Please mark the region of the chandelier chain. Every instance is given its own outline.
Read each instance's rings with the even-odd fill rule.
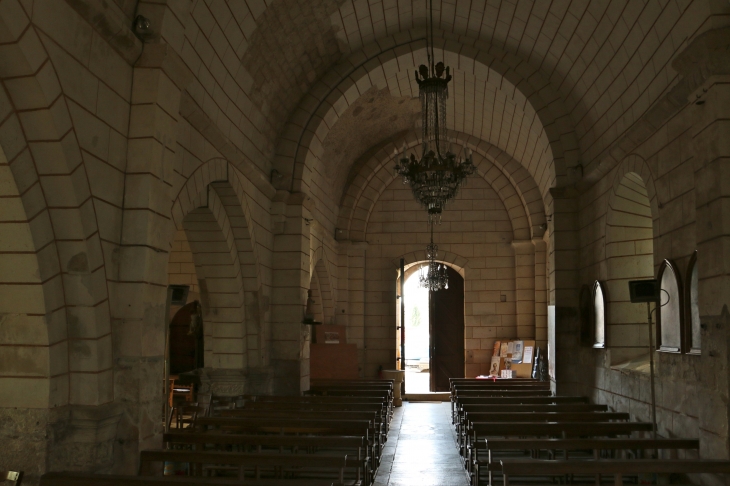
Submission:
[[[448,203],[456,197],[460,188],[475,171],[472,151],[465,146],[458,156],[448,142],[446,118],[446,101],[449,95],[448,84],[452,78],[449,68],[442,62],[435,63],[433,32],[433,1],[429,0],[429,23],[427,27],[427,65],[420,65],[415,74],[415,78],[418,85],[422,112],[421,150],[419,158],[413,153],[407,154],[405,143],[400,154],[395,150],[394,156],[398,161],[395,167],[396,173],[402,177],[404,184],[409,184],[415,199],[428,211],[429,223],[440,222],[441,213]]]
[[[444,289],[448,289],[448,277],[446,265],[435,261],[438,255],[438,247],[433,240],[433,225],[430,225],[431,236],[430,243],[426,249],[426,257],[428,264],[424,273],[424,267],[422,266],[419,271],[419,284],[422,288],[426,288],[430,291],[436,291]]]

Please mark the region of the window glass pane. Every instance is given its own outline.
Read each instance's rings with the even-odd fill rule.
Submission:
[[[698,266],[696,262],[693,266],[690,278],[690,306],[691,328],[691,346],[692,350],[699,350],[701,342],[699,309],[698,302]]]
[[[601,286],[596,281],[594,288],[594,302],[593,302],[595,333],[595,345],[601,345],[605,344],[605,308],[603,292]]]
[[[660,309],[661,317],[661,349],[669,351],[679,351],[680,347],[680,311],[679,290],[676,276],[671,266],[665,266],[663,273],[662,271],[660,301],[662,305]]]

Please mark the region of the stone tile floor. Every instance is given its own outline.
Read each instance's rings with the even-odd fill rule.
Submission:
[[[450,416],[450,403],[416,403],[404,402],[402,407],[396,408],[388,438],[384,448],[382,461],[375,479],[375,486],[468,486],[468,480],[456,446],[456,439]]]

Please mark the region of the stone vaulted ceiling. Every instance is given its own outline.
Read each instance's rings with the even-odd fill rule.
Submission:
[[[669,63],[674,53],[700,28],[691,23],[691,9],[708,7],[686,0],[633,1],[629,0],[591,1],[549,0],[433,0],[435,30],[449,42],[483,49],[496,48],[518,58],[519,66],[508,67],[525,80],[539,76],[559,99],[548,101],[561,105],[577,138],[578,159],[584,164],[600,157],[676,82],[676,74]],[[267,122],[259,128],[272,145],[307,92],[327,73],[336,69],[351,55],[389,38],[397,41],[405,32],[424,31],[427,14],[427,0],[228,0],[228,5],[241,36],[236,52],[251,79],[251,102],[263,112]],[[527,166],[537,151],[548,152],[539,116],[518,90],[505,89],[501,75],[497,81],[456,70],[449,105],[449,128],[486,140]],[[366,123],[354,123],[354,112],[368,103],[358,100],[323,140],[325,177],[337,186],[346,184],[351,165],[371,148],[407,129],[412,129],[401,112],[395,125],[389,120],[399,109],[398,98],[416,95],[411,70],[407,68],[387,80],[388,91],[378,90],[380,114],[372,113]],[[414,66],[424,61],[414,58]]]

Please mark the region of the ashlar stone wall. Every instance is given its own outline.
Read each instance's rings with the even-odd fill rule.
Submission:
[[[522,262],[516,252],[511,218],[500,196],[481,176],[475,174],[443,213],[442,222],[434,226],[434,241],[439,247],[439,258],[459,271],[465,279],[465,377],[488,373],[494,340],[500,338],[535,338],[534,299],[534,280],[531,287],[531,296],[518,302],[518,282],[520,267],[526,263],[534,267],[534,250],[529,262]],[[425,260],[425,248],[430,239],[426,213],[414,199],[409,187],[396,178],[379,196],[367,221],[367,243],[363,243],[360,258],[351,257],[351,268],[361,264],[363,330],[350,321],[349,332],[363,340],[364,376],[373,376],[380,365],[387,369],[395,365],[397,294],[396,284],[399,261],[402,256],[408,265]],[[533,317],[530,325],[519,325],[518,306],[526,307]]]

